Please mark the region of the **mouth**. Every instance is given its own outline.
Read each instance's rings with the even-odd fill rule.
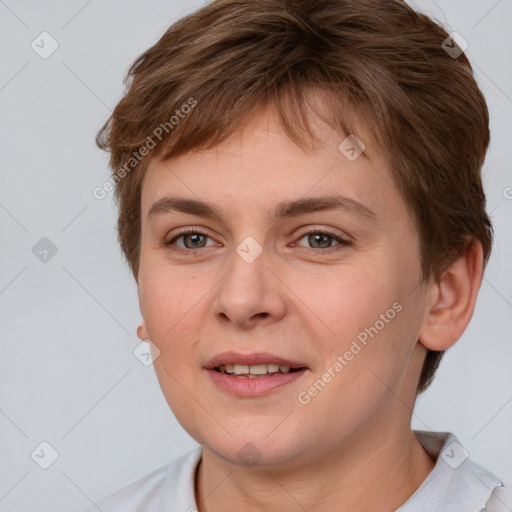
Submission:
[[[218,355],[211,359],[205,366],[212,381],[218,388],[227,393],[246,397],[263,395],[301,378],[309,369],[307,365],[302,362],[267,353],[261,353],[243,354],[231,352],[227,352]]]
[[[205,366],[206,369],[238,376],[247,376],[254,375],[255,377],[280,373],[290,373],[304,369],[308,369],[307,365],[303,362],[268,353],[258,352],[246,354],[234,352],[223,352],[210,359]]]
[[[277,363],[271,363],[269,364],[257,364],[253,365],[241,364],[222,364],[213,368],[217,373],[226,374],[234,377],[243,378],[250,378],[248,379],[267,377],[275,375],[293,373],[306,368],[304,367],[295,368],[287,365],[281,365]]]

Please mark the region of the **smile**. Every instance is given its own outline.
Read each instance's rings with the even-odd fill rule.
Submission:
[[[214,368],[217,372],[244,378],[260,378],[271,375],[292,373],[299,370],[299,368],[291,368],[286,365],[280,365],[276,363],[271,363],[269,364],[257,364],[253,365],[241,364],[222,364]]]

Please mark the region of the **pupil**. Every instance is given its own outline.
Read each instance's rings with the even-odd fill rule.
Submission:
[[[203,235],[197,234],[192,234],[194,235],[189,235],[185,238],[190,239],[191,239],[194,247],[197,247],[196,243],[199,242],[200,242],[200,238],[204,236]],[[186,243],[185,245],[187,245]]]
[[[316,241],[315,239],[319,238],[324,240],[323,242],[319,242],[319,244],[323,247],[329,247],[330,245],[329,239],[331,238],[330,235],[320,234],[314,234],[309,236],[309,242],[314,244]]]

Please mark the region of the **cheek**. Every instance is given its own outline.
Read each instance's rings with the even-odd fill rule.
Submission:
[[[393,276],[388,272],[383,271],[383,265],[377,265],[367,262],[367,264],[347,264],[334,273],[319,272],[315,274],[297,274],[295,279],[291,282],[290,287],[297,291],[297,296],[303,301],[304,305],[300,306],[311,320],[319,323],[320,327],[329,340],[340,348],[359,334],[377,324],[378,332],[382,331],[396,315],[393,305],[400,297],[399,287]]]
[[[193,332],[194,326],[201,325],[202,304],[200,300],[205,293],[200,284],[200,279],[191,277],[184,280],[174,268],[172,274],[164,266],[150,265],[145,261],[146,267],[139,277],[139,302],[149,338],[159,348],[159,355],[153,362],[155,372],[167,403],[180,423],[190,429],[193,422],[191,417],[190,394],[185,390],[192,390],[190,367],[198,356],[197,339]]]
[[[313,417],[322,417],[326,436],[336,437],[340,431],[350,432],[355,428],[368,422],[372,416],[378,415],[396,400],[397,386],[406,374],[411,354],[411,345],[408,341],[408,313],[397,303],[388,304],[385,300],[383,309],[367,308],[363,310],[353,305],[354,317],[347,316],[346,321],[337,323],[337,336],[335,341],[323,345],[323,364],[301,390],[302,394],[297,398],[302,410]],[[383,311],[385,321],[380,318],[376,311]]]
[[[327,385],[335,394],[329,397],[336,401],[345,400],[361,402],[363,396],[375,396],[383,386],[378,377],[388,382],[399,376],[407,365],[410,333],[405,331],[411,320],[411,315],[404,302],[406,295],[402,290],[403,284],[398,275],[383,270],[385,266],[351,265],[335,276],[308,276],[297,295],[307,298],[299,314],[305,318],[315,345],[313,350],[321,354],[321,362],[314,376],[337,383]],[[356,389],[358,397],[353,396]]]
[[[204,296],[210,288],[205,278],[188,273],[185,277],[178,267],[171,269],[165,265],[155,263],[152,267],[145,262],[147,266],[139,281],[139,295],[140,307],[149,337],[159,350],[159,356],[154,362],[154,369],[167,402],[180,422],[181,416],[190,407],[183,405],[191,398],[182,389],[194,390],[196,375],[194,368],[199,371],[202,355],[200,342],[201,338],[200,329],[208,313],[208,295]]]
[[[207,285],[200,276],[191,274],[183,275],[179,268],[172,268],[160,262],[151,262],[148,257],[145,261],[141,259],[141,272],[139,278],[139,301],[141,312],[145,322],[148,333],[153,342],[159,345],[165,342],[168,338],[172,338],[186,323],[190,314],[194,314],[194,310],[201,307],[200,303]]]

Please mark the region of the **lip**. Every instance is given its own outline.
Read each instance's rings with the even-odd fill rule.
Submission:
[[[218,372],[213,369],[207,369],[206,371],[215,385],[222,390],[231,394],[248,397],[253,396],[258,396],[263,395],[283,386],[291,383],[302,377],[305,373],[309,371],[306,367],[294,372],[285,374],[276,374],[272,376],[252,378],[241,377],[237,377]]]
[[[245,354],[234,352],[223,352],[215,356],[205,365],[205,369],[215,385],[223,391],[238,396],[243,396],[247,397],[264,395],[276,389],[291,383],[302,377],[310,369],[303,362],[282,357],[268,353],[259,352],[255,353]],[[288,366],[298,370],[288,373],[280,373],[265,377],[250,378],[242,377],[237,377],[216,371],[215,368],[222,364],[244,364],[248,365],[265,364],[271,363]]]
[[[289,366],[291,368],[307,368],[306,364],[302,362],[285,358],[269,353],[262,352],[245,354],[230,351],[218,354],[208,361],[204,367],[208,370],[212,370],[222,364],[243,364],[250,365],[275,363],[281,365]]]

